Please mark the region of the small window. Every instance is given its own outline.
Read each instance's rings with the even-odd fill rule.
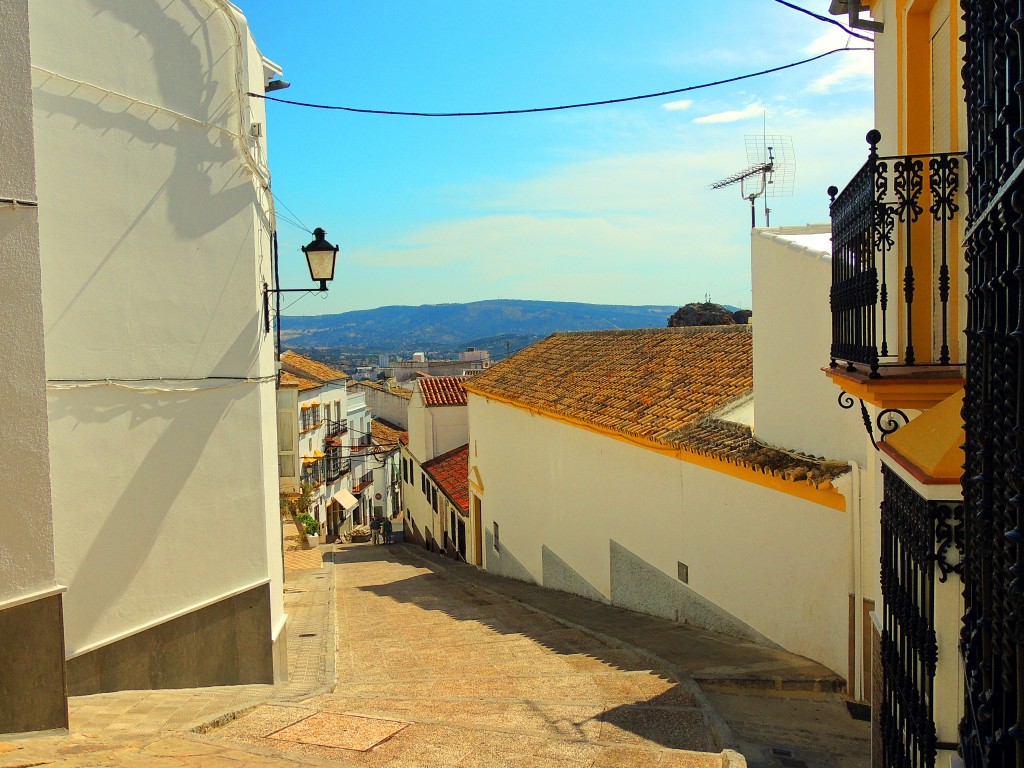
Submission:
[[[493,524],[493,546],[496,552],[500,550],[499,525],[496,521]]]

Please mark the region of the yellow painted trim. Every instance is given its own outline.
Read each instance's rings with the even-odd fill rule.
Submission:
[[[482,494],[485,490],[481,475],[477,466],[474,465],[470,470],[469,482],[471,487],[478,491]]]
[[[896,92],[897,140],[896,147],[898,153],[906,152],[906,45],[905,2],[898,2],[896,6],[896,28],[895,33],[897,42],[896,49]]]
[[[960,377],[912,378],[895,374],[888,375],[884,373],[880,379],[868,379],[862,375],[855,377],[847,375],[845,371],[826,367],[821,370],[839,387],[850,395],[883,409],[888,408],[927,410],[946,399],[964,386],[964,379]]]
[[[747,465],[735,463],[682,448],[676,448],[645,438],[626,435],[611,429],[594,425],[544,409],[527,405],[509,398],[479,391],[467,382],[464,386],[469,393],[482,397],[486,400],[501,403],[532,414],[541,416],[606,437],[724,474],[840,511],[846,511],[846,498],[828,481],[816,486],[808,482],[788,480],[766,473]]]

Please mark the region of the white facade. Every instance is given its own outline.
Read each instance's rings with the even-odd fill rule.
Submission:
[[[0,464],[5,468],[0,483],[0,494],[7,504],[0,527],[0,610],[8,603],[55,589],[52,513],[46,413],[42,307],[35,162],[29,70],[29,22],[26,2],[15,2],[0,9],[0,64],[5,75],[0,81],[0,133],[5,137],[0,166],[0,256],[7,288],[0,304],[0,322],[4,328],[0,382],[0,426],[5,437],[0,452]]]
[[[409,452],[421,464],[439,455],[465,444],[469,435],[469,417],[468,408],[464,405],[427,406],[424,402],[423,395],[417,382],[410,400],[408,412]]]
[[[39,214],[57,576],[68,584],[65,624],[68,657],[73,660],[251,590],[267,590],[270,622],[257,630],[276,642],[285,624],[277,478],[273,339],[263,328],[261,291],[270,280],[270,237],[273,221],[266,163],[264,104],[244,94],[262,88],[269,70],[237,9],[222,0],[172,1],[158,6],[49,0],[31,5],[34,104],[39,193],[46,202]]]
[[[772,642],[816,660],[845,676],[847,663],[847,619],[849,582],[848,515],[839,510],[717,471],[470,393],[470,479],[477,478],[485,491],[471,487],[471,507],[481,500],[484,567],[494,572],[760,642]]]
[[[853,473],[839,481],[849,501],[848,555],[854,620],[853,637],[864,638],[869,625],[869,614],[882,599],[879,575],[881,474],[879,457],[865,429],[859,407],[843,410],[838,403],[839,390],[820,370],[828,364],[827,353],[831,343],[831,316],[829,298],[832,280],[831,237],[829,224],[754,230],[751,237],[754,333],[754,432],[761,440],[816,455],[851,462]],[[864,661],[871,651],[858,642],[855,662],[848,671],[850,692],[859,698],[866,689]],[[867,404],[870,419],[875,420],[878,409]]]
[[[0,308],[3,337],[0,341],[0,428],[4,437],[0,458],[4,470],[0,488],[0,620],[0,733],[68,727],[64,671],[61,585],[56,584],[46,405],[39,237],[31,97],[28,6],[26,0],[0,3],[0,126],[3,148],[0,158],[0,262],[3,266],[5,288]]]
[[[403,389],[404,394],[388,391],[385,385],[364,382],[360,382],[358,390],[362,392],[366,400],[367,406],[372,412],[374,417],[382,419],[403,429],[408,429],[408,412],[410,400],[408,391]]]

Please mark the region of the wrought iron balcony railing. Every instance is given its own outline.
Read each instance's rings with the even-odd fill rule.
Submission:
[[[344,434],[348,431],[347,419],[341,419],[340,421],[328,420],[326,424],[326,429],[325,438],[329,439]]]
[[[880,157],[877,148],[882,135],[876,129],[866,135],[870,148],[868,159],[843,191],[829,187],[832,230],[832,284],[830,298],[832,317],[831,368],[845,360],[847,371],[856,371],[856,363],[870,367],[870,378],[878,378],[880,366],[957,365],[950,352],[951,298],[950,281],[951,256],[956,247],[956,224],[963,152]]]
[[[327,464],[327,478],[328,482],[332,482],[336,480],[351,471],[351,460],[348,458],[328,457]]]

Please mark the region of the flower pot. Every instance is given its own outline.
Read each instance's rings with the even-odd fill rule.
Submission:
[[[307,542],[311,548],[318,546],[319,542],[319,535],[312,535],[307,533],[306,538]]]

